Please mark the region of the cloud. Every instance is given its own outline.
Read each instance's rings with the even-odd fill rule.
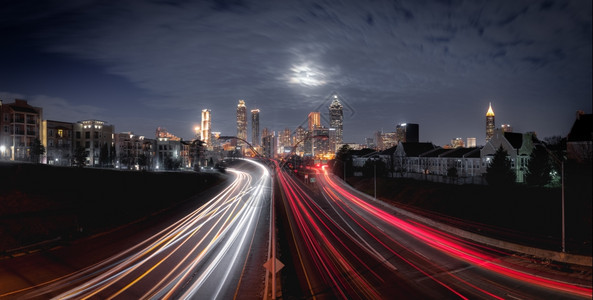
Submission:
[[[446,107],[466,105],[480,106],[488,97],[503,93],[501,87],[513,86],[519,90],[521,85],[534,87],[535,91],[521,100],[527,103],[561,106],[560,98],[570,90],[590,88],[591,72],[583,70],[583,65],[591,66],[591,37],[590,1],[549,3],[545,2],[478,2],[456,1],[434,2],[412,1],[377,1],[371,2],[347,1],[238,1],[190,2],[176,1],[99,2],[62,17],[68,26],[55,26],[40,30],[39,34],[48,42],[46,50],[101,64],[110,73],[123,77],[154,96],[147,104],[152,109],[194,111],[210,107],[218,130],[234,133],[234,108],[238,99],[246,99],[247,103],[262,108],[262,122],[265,127],[265,117],[277,121],[281,127],[297,124],[334,90],[340,92],[357,112],[357,118],[372,114],[383,119],[349,127],[358,131],[357,136],[376,130],[379,123],[395,124],[396,116],[416,116],[418,111],[436,115]],[[82,113],[82,108],[56,102],[73,112]],[[549,85],[550,81],[566,83],[566,88]],[[584,73],[580,78],[575,82],[572,76]],[[72,12],[75,8],[54,9]]]

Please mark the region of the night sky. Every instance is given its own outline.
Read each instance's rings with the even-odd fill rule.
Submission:
[[[560,1],[196,1],[41,1],[3,1],[0,10],[0,98],[6,103],[20,97],[44,109],[44,119],[74,122],[86,119],[99,119],[115,125],[116,132],[131,132],[153,138],[156,127],[160,126],[185,139],[191,139],[203,108],[212,109],[213,129],[227,135],[236,135],[236,104],[244,98],[248,110],[260,108],[260,127],[278,130],[303,124],[309,112],[319,109],[327,120],[330,93],[336,91],[344,100],[344,142],[361,143],[377,130],[394,131],[396,123],[420,123],[420,140],[445,146],[454,138],[476,137],[479,145],[485,141],[485,115],[490,101],[496,115],[496,125],[511,124],[515,132],[533,131],[541,138],[568,134],[577,110],[592,113],[592,8],[590,0]]]

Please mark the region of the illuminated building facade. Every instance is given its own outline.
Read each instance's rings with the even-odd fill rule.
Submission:
[[[492,108],[491,104],[490,102],[489,107],[489,108],[486,115],[486,142],[491,141],[489,140],[493,137],[495,126],[495,115]]]
[[[337,146],[343,142],[343,107],[339,100],[337,95],[335,94],[330,97],[332,97],[332,101],[329,107],[330,126],[329,130],[330,136],[330,151],[335,153],[337,150]]]
[[[75,133],[75,148],[83,147],[86,154],[86,166],[106,166],[113,163],[113,158],[112,147],[114,147],[114,126],[110,125],[103,121],[97,120],[86,120],[77,122],[74,127]]]
[[[408,123],[404,123],[402,124],[398,124],[396,127],[396,133],[398,141],[399,142],[419,142],[419,126],[418,124]]]
[[[261,145],[260,130],[259,131],[260,118],[260,114],[259,116],[260,110],[258,109],[254,109],[252,110],[251,111],[252,139],[251,144],[252,142],[252,146],[257,147]]]
[[[144,141],[146,137],[133,134],[132,132],[122,132],[114,135],[115,139],[115,154],[116,160],[115,167],[122,169],[130,169],[139,170],[141,165],[145,167],[150,165],[150,160],[152,156],[151,150],[154,150],[149,141]],[[148,142],[148,146],[144,143]],[[145,158],[146,162],[142,162]]]
[[[167,169],[169,170],[176,169],[182,165],[183,161],[182,157],[186,156],[188,146],[182,144],[181,138],[178,137],[170,133],[164,128],[158,127],[156,131],[156,160],[155,164],[156,169]]]
[[[279,135],[279,147],[278,151],[279,151],[283,154],[292,150],[291,135],[291,131],[289,128],[285,128]]]
[[[320,112],[310,112],[308,116],[308,129],[311,133],[315,128],[321,127],[321,121]]]
[[[45,159],[45,163],[52,165],[70,166],[73,155],[73,146],[72,142],[74,137],[74,123],[66,122],[47,120],[42,121],[41,140],[42,145],[46,148]]]
[[[36,139],[40,139],[41,124],[42,116],[42,108],[29,105],[26,100],[15,99],[14,103],[3,104],[0,100],[0,145],[2,152],[0,155],[2,159],[21,160],[29,160],[31,155],[30,151],[32,143]]]
[[[268,128],[264,128],[262,135],[262,155],[267,156],[265,157],[271,158],[275,157],[276,151],[276,138],[274,132],[271,131],[270,132]]]
[[[451,147],[454,148],[464,147],[464,143],[462,138],[456,138],[451,140]]]
[[[476,147],[476,138],[471,137],[473,138],[467,138],[467,142],[466,147]]]
[[[247,113],[245,103],[245,101],[240,99],[237,108],[237,137],[241,139],[246,140],[247,138]],[[244,142],[238,139],[237,144],[243,146]]]
[[[297,145],[296,150],[295,148],[296,154],[301,156],[304,155],[304,141],[306,136],[306,132],[304,128],[302,126],[298,126],[296,130],[293,139],[293,145]]]
[[[209,109],[204,109],[202,110],[201,121],[201,138],[205,145],[206,149],[212,150],[211,132],[211,110]]]

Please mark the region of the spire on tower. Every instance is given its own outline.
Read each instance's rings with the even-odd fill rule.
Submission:
[[[495,116],[495,115],[492,108],[491,103],[489,103],[489,108],[486,115],[487,117],[490,116]]]

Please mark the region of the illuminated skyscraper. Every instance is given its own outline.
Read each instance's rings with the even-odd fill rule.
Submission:
[[[306,136],[306,132],[304,128],[302,126],[298,126],[295,133],[293,143],[293,145],[297,145],[296,151],[301,157],[304,153],[304,147],[305,143],[304,141]]]
[[[212,145],[211,138],[211,110],[209,109],[204,109],[202,110],[201,121],[201,137],[203,142],[204,142],[207,149],[211,149]]]
[[[486,142],[487,142],[493,137],[495,126],[495,115],[492,108],[491,104],[490,102],[489,107],[489,108],[486,115]]]
[[[404,123],[402,124],[396,125],[396,133],[398,141],[399,142],[419,142],[419,126],[418,124],[408,123]]]
[[[310,112],[308,116],[308,130],[312,132],[315,128],[317,128],[321,127],[321,123],[320,112]]]
[[[260,110],[258,109],[255,109],[251,110],[251,117],[252,123],[251,121],[252,129],[252,146],[256,147],[261,145],[260,133],[259,128],[259,114]]]
[[[237,137],[241,139],[246,140],[247,138],[247,115],[246,108],[244,100],[239,100],[239,102],[237,108]],[[244,145],[243,141],[240,140],[236,142],[239,145]]]
[[[340,102],[337,95],[333,94],[331,97],[333,98],[329,108],[330,126],[329,130],[330,138],[330,151],[335,153],[337,150],[337,145],[341,144],[343,140],[343,107]]]

